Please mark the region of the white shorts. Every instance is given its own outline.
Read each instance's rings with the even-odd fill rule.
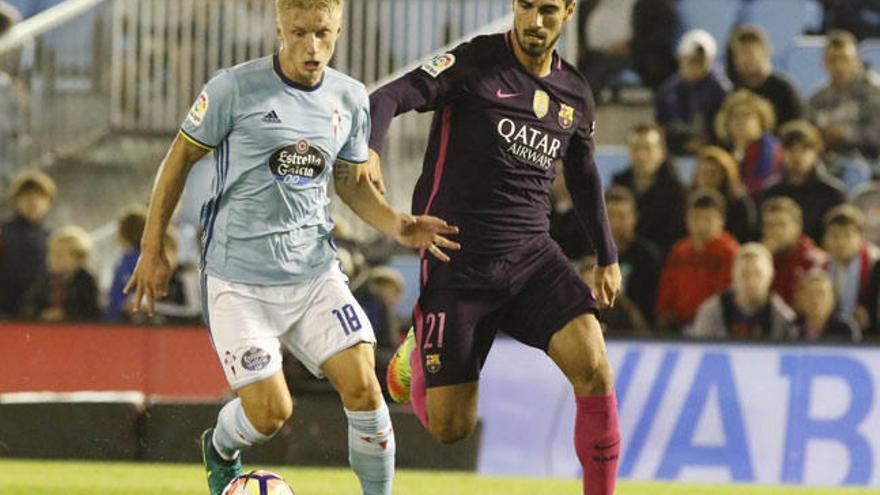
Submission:
[[[376,343],[374,332],[366,315],[348,288],[346,277],[335,264],[330,270],[314,278],[297,284],[277,286],[261,286],[228,282],[206,275],[206,314],[214,347],[231,388],[235,390],[273,375],[282,368],[280,347],[282,343],[316,377],[323,377],[320,367],[328,359],[339,352],[363,342]]]

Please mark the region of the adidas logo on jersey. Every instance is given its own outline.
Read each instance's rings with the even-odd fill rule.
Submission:
[[[268,123],[276,124],[280,124],[281,123],[281,119],[280,119],[277,114],[274,110],[270,110],[262,119],[262,121]]]

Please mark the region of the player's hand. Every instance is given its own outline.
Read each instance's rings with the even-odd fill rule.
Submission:
[[[621,288],[622,280],[619,264],[615,263],[607,266],[601,266],[597,265],[594,269],[595,286],[594,291],[600,308],[605,308],[612,307]]]
[[[370,149],[368,151],[368,160],[365,166],[359,166],[356,170],[356,180],[358,184],[362,180],[366,180],[371,182],[380,194],[384,195],[386,191],[381,169],[381,160],[378,154],[374,150]]]
[[[134,289],[133,309],[135,313],[145,309],[151,317],[154,313],[156,300],[166,296],[168,284],[171,274],[171,266],[164,249],[159,249],[157,253],[150,253],[142,252],[137,262],[136,266],[123,291],[127,295]]]
[[[402,213],[395,237],[398,242],[406,246],[426,250],[441,261],[448,262],[451,258],[440,249],[460,250],[459,244],[443,236],[450,234],[457,234],[459,230],[457,226],[452,226],[440,218],[426,215],[414,216]]]

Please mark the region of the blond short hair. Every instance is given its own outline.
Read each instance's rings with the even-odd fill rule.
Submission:
[[[766,99],[746,89],[739,89],[725,98],[716,116],[714,124],[716,134],[722,142],[730,142],[731,138],[728,129],[728,124],[731,112],[737,107],[742,106],[747,106],[750,110],[758,115],[761,126],[763,132],[768,132],[773,130],[776,126],[776,118],[775,111],[771,103]]]
[[[315,10],[324,10],[324,9],[332,11],[337,8],[342,6],[344,0],[275,0],[276,12],[278,14],[292,9]]]
[[[50,236],[48,245],[60,247],[67,249],[76,257],[81,261],[85,261],[87,259],[92,246],[92,241],[90,236],[87,231],[80,227],[75,225],[69,225],[59,229]]]
[[[20,195],[25,193],[36,192],[42,194],[53,201],[57,192],[57,188],[55,183],[48,175],[41,171],[37,170],[28,170],[18,175],[9,187],[9,194],[14,199]]]

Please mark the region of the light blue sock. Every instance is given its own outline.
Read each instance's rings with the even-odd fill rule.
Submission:
[[[218,415],[218,420],[214,430],[213,439],[213,445],[221,457],[229,461],[238,456],[241,449],[266,442],[272,437],[259,433],[247,417],[241,404],[241,400],[237,398],[225,404]]]
[[[391,495],[395,468],[395,457],[396,447],[394,434],[387,405],[383,402],[378,410],[372,411],[353,411],[345,410],[349,425],[349,458],[352,469],[359,478],[364,495]]]

